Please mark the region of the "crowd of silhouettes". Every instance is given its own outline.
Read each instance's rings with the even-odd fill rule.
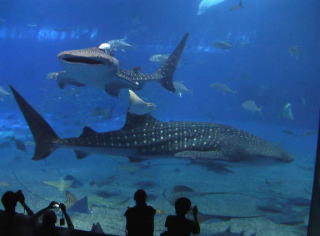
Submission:
[[[0,235],[3,236],[55,236],[62,235],[60,229],[56,227],[57,217],[54,209],[60,209],[63,215],[63,216],[60,220],[60,225],[64,225],[66,220],[68,230],[63,233],[74,230],[74,227],[70,217],[67,213],[65,204],[53,201],[45,208],[35,213],[27,206],[24,195],[21,190],[16,192],[8,191],[4,193],[1,199],[4,209],[5,210],[0,210]],[[145,191],[140,189],[134,193],[135,207],[128,207],[124,215],[126,218],[126,236],[154,236],[154,218],[157,211],[151,206],[147,205],[147,195]],[[198,214],[198,210],[196,206],[192,207],[193,220],[186,218],[186,214],[191,210],[191,201],[187,198],[183,197],[175,200],[175,207],[176,215],[169,215],[167,218],[165,223],[166,231],[160,234],[160,236],[190,236],[191,234],[200,234],[200,227],[197,216]],[[16,207],[19,202],[27,214],[16,213]]]

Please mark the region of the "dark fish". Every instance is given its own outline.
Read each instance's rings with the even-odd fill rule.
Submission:
[[[158,184],[152,181],[141,181],[134,184],[139,188],[146,189],[148,189],[153,188],[157,186]]]
[[[268,214],[263,217],[265,217],[273,222],[277,224],[292,225],[297,225],[304,224],[304,219],[307,214],[302,215],[301,213],[293,212],[288,212],[285,214]]]
[[[234,192],[196,192],[191,188],[187,186],[181,185],[177,185],[170,191],[164,190],[162,194],[165,199],[172,205],[176,204],[175,203],[175,200],[180,197],[187,197],[191,198],[196,197],[201,197],[207,195],[228,195],[228,194],[232,195],[237,194],[241,195],[245,195],[247,194],[243,194]]]
[[[264,212],[263,215],[266,218],[277,224],[292,225],[297,225],[302,224],[304,223],[304,219],[308,212],[298,211],[294,210],[291,206],[298,206],[292,203],[297,203],[301,204],[305,203],[305,201],[301,199],[297,198],[287,199],[281,199],[271,198],[257,205],[257,209]]]
[[[174,193],[183,193],[188,194],[194,196],[203,196],[207,195],[222,194],[239,194],[241,193],[231,192],[197,192],[193,189],[187,186],[183,185],[175,185],[172,191]]]
[[[287,129],[283,129],[282,132],[283,133],[287,135],[294,136],[298,135],[292,131]]]
[[[193,189],[187,186],[183,185],[178,185],[174,186],[174,187],[172,191],[175,192],[195,192]]]
[[[231,11],[239,10],[239,9],[243,8],[243,5],[242,0],[240,0],[238,4],[232,6],[228,9]]]
[[[5,141],[0,143],[0,148],[5,148],[10,146],[11,142],[12,141]]]
[[[170,157],[186,159],[193,159],[235,161],[248,161],[271,160],[285,162],[291,162],[294,158],[279,147],[245,131],[239,129],[224,125],[200,122],[181,122],[177,121],[163,122],[156,119],[149,115],[135,115],[128,112],[126,123],[122,129],[109,132],[105,132],[99,133],[88,127],[84,128],[82,134],[78,137],[60,139],[55,132],[36,110],[34,110],[16,90],[11,87],[12,91],[19,106],[30,128],[36,143],[33,160],[40,160],[45,158],[56,149],[60,147],[66,147],[74,149],[78,160],[84,158],[91,152],[95,152],[114,155],[125,156],[134,156],[143,160],[158,157]]]
[[[299,206],[310,206],[311,202],[309,199],[301,197],[289,197],[291,198],[287,198],[287,203],[292,205]]]
[[[102,191],[99,191],[95,192],[95,194],[101,197],[105,198],[109,198],[117,196],[121,195],[120,194],[119,192],[114,192]]]
[[[255,207],[260,211],[272,213],[279,213],[283,212],[283,206],[284,205],[280,204],[269,202],[270,203],[259,204]]]
[[[228,227],[225,231],[211,234],[208,236],[245,236],[244,231],[243,231],[239,233],[231,232],[231,227]],[[252,235],[251,233],[251,236],[255,236],[256,234],[257,233],[253,233]]]
[[[14,137],[13,140],[17,149],[21,151],[25,152],[27,151],[26,146],[24,142],[24,141],[21,140]]]
[[[102,187],[105,186],[110,185],[113,181],[114,183],[114,181],[116,177],[114,174],[113,176],[111,176],[105,179],[98,180],[94,180],[90,181],[89,185],[92,186]]]
[[[199,212],[198,215],[198,219],[200,223],[213,220],[214,221],[229,221],[233,219],[239,219],[254,218],[261,217],[261,215],[253,216],[234,216],[226,215],[210,214],[206,214]]]
[[[78,188],[83,186],[83,183],[74,177],[75,176],[70,175],[66,175],[64,178],[64,180],[68,180],[72,181],[72,183],[70,187],[73,188]]]
[[[226,164],[223,163],[213,162],[195,160],[191,160],[190,163],[191,164],[198,165],[202,166],[206,168],[210,171],[212,171],[218,173],[226,174],[235,173],[232,170],[228,169]]]
[[[164,88],[172,92],[175,92],[175,88],[173,84],[173,76],[185,46],[188,37],[188,33],[186,33],[181,40],[176,48],[160,68],[155,72],[150,74],[142,73],[139,69],[135,68],[131,70],[127,70],[119,68],[119,63],[117,59],[109,55],[99,48],[89,48],[66,51],[64,51],[58,54],[58,58],[62,63],[66,71],[58,72],[56,77],[59,87],[62,88],[69,84],[76,86],[90,86],[102,89],[112,96],[118,96],[121,88],[128,88],[132,90],[136,90],[141,89],[146,82],[153,81],[159,82]]]

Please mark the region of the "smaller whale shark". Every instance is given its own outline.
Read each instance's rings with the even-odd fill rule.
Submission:
[[[65,70],[60,72],[52,73],[57,81],[60,88],[64,88],[66,85],[83,86],[89,86],[104,90],[111,96],[118,96],[121,88],[128,88],[134,91],[142,88],[144,83],[152,81],[158,82],[166,89],[172,92],[175,92],[175,88],[173,84],[173,76],[185,46],[189,34],[187,32],[181,40],[178,45],[172,53],[156,72],[148,74],[141,71],[139,67],[128,70],[120,68],[118,60],[98,47],[72,50],[60,52],[57,57],[61,62]]]
[[[66,138],[60,138],[48,123],[42,117],[15,89],[11,87],[12,92],[28,124],[36,143],[33,160],[40,160],[46,158],[57,148],[70,148],[74,150],[78,159],[82,159],[91,153],[98,153],[106,155],[110,155],[125,156],[134,161],[141,161],[161,157],[170,157],[189,160],[194,159],[210,161],[218,160],[225,161],[251,161],[265,159],[283,162],[289,162],[294,159],[291,155],[279,147],[263,139],[242,130],[228,126],[219,124],[200,122],[192,122],[172,121],[166,122],[160,121],[149,115],[139,115],[127,113],[127,118],[124,127],[118,130],[107,132],[97,132],[88,127],[84,127],[82,134],[78,137]]]

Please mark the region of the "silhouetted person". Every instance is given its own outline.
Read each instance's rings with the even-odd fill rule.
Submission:
[[[136,206],[130,208],[130,206],[124,214],[126,218],[126,235],[129,236],[153,236],[154,226],[154,216],[156,212],[156,210],[152,207],[147,205],[146,203],[147,195],[145,191],[141,189],[136,191],[134,195],[134,199],[136,203]]]
[[[43,235],[50,236],[58,236],[59,234],[57,229],[55,225],[57,221],[57,217],[54,211],[50,209],[60,208],[66,220],[68,229],[73,230],[74,228],[73,224],[70,217],[69,216],[66,211],[66,207],[63,203],[59,203],[52,201],[49,205],[49,206],[39,211],[35,216],[36,220],[37,219],[41,216],[42,216],[42,223],[38,226],[37,227],[35,233],[36,236],[45,236]]]
[[[4,211],[0,210],[0,235],[11,235],[28,235],[28,232],[31,232],[31,230],[28,230],[31,226],[32,221],[30,216],[35,215],[32,211],[26,204],[24,195],[21,190],[16,192],[8,191],[4,193],[1,199],[2,203],[4,207]],[[25,214],[16,213],[15,209],[18,202],[20,203],[26,212],[27,212],[28,216],[24,215]]]
[[[167,232],[166,232],[162,235],[173,236],[190,236],[191,233],[195,234],[199,234],[200,232],[200,226],[197,217],[198,211],[197,206],[193,207],[192,211],[194,219],[194,221],[187,219],[185,216],[191,208],[191,201],[187,198],[182,197],[182,198],[177,199],[175,202],[175,206],[176,214],[175,216],[171,215],[167,217],[165,224],[167,228]]]

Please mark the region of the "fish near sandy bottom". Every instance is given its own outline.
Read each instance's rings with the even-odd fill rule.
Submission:
[[[144,83],[153,81],[158,82],[168,91],[175,92],[175,89],[173,83],[173,76],[182,54],[189,35],[190,34],[186,33],[169,57],[164,62],[156,72],[148,74],[144,73],[137,67],[131,70],[122,69],[119,65],[119,61],[114,57],[106,53],[97,47],[72,50],[60,52],[58,58],[64,67],[64,71],[55,73],[51,73],[47,76],[52,79],[56,79],[59,87],[63,89],[66,85],[83,86],[89,86],[104,90],[107,93],[112,96],[118,96],[121,88],[128,88],[135,91],[140,89],[143,87]]]
[[[225,231],[216,233],[214,233],[208,236],[245,236],[244,232],[245,233],[244,231],[243,231],[239,233],[231,232],[231,228],[229,226]],[[254,236],[257,234],[255,233],[254,233],[249,236]]]
[[[51,127],[34,108],[30,106],[20,94],[15,89],[11,87],[14,96],[30,128],[36,143],[33,160],[40,160],[46,158],[56,149],[60,147],[70,148],[74,149],[78,159],[82,159],[90,153],[100,153],[131,157],[142,160],[165,156],[188,159],[193,159],[235,161],[250,161],[259,160],[262,158],[285,162],[289,162],[294,159],[291,155],[277,146],[245,131],[225,125],[201,122],[183,122],[177,121],[163,122],[156,119],[149,115],[135,115],[128,112],[126,122],[123,128],[114,131],[98,133],[88,127],[84,127],[82,134],[78,137],[66,138],[59,138],[55,132]]]

